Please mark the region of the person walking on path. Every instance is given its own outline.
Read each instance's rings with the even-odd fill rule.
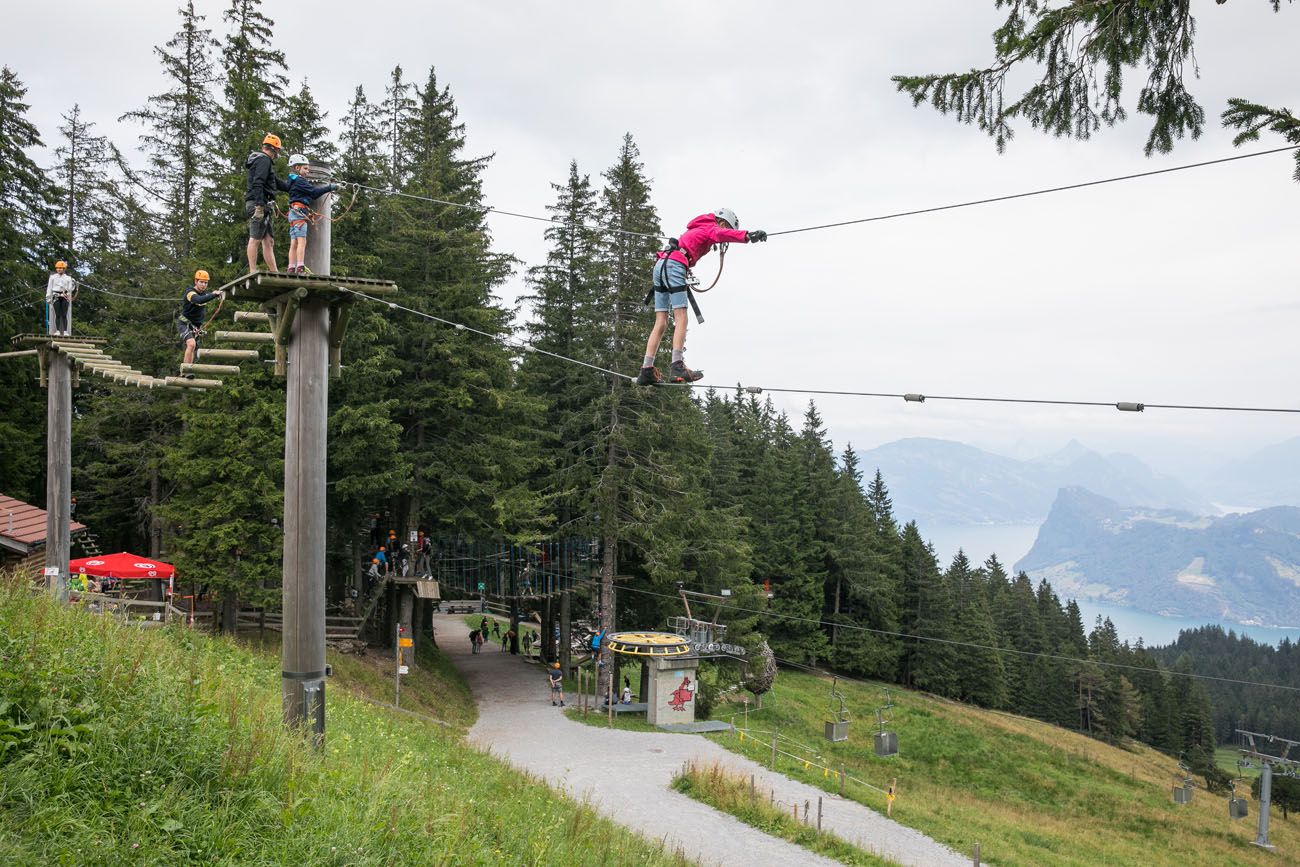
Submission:
[[[492,633],[492,637],[500,639],[501,633],[500,629],[499,622],[494,619],[491,625]]]
[[[659,252],[652,273],[655,321],[647,343],[642,367],[636,380],[638,385],[654,385],[664,380],[655,366],[655,359],[671,312],[673,321],[672,354],[669,382],[687,383],[699,380],[703,374],[686,367],[684,357],[688,318],[687,309],[690,293],[690,269],[716,245],[721,245],[724,252],[727,244],[762,242],[767,240],[767,232],[759,230],[740,231],[738,218],[732,209],[722,208],[714,212],[697,216],[688,223],[687,229],[679,239],[671,239],[667,249]]]
[[[288,274],[310,274],[304,263],[310,222],[315,214],[311,207],[315,200],[338,189],[338,185],[333,183],[316,186],[310,183],[305,176],[310,168],[307,160],[302,154],[293,154],[289,161],[290,172],[288,176],[289,220],[289,236],[290,240]]]
[[[76,294],[77,288],[75,279],[67,274],[67,263],[61,260],[55,263],[54,272],[49,277],[45,297],[47,308],[47,331],[54,335],[70,336],[70,306]]]
[[[552,706],[556,706],[558,701],[558,707],[564,707],[565,705],[562,681],[563,683],[563,676],[560,663],[555,661],[548,673]]]
[[[475,628],[469,635],[472,647],[472,653],[477,655],[480,651],[483,643],[483,636],[481,631]]]
[[[184,348],[183,363],[190,364],[194,362],[198,343],[203,333],[203,327],[206,317],[205,306],[215,299],[224,298],[224,293],[220,290],[208,291],[209,275],[204,269],[195,272],[193,286],[185,290],[177,325],[178,332]],[[182,374],[192,379],[193,374]]]
[[[278,191],[289,192],[289,184],[274,174],[274,162],[282,147],[281,140],[277,135],[268,134],[264,137],[260,151],[251,152],[246,159],[245,166],[247,173],[245,204],[249,236],[246,252],[250,274],[256,272],[259,248],[264,262],[271,273],[277,273],[272,222],[275,196]]]

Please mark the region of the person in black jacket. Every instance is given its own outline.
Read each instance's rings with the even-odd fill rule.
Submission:
[[[274,250],[274,240],[271,220],[276,191],[288,191],[289,185],[274,174],[273,163],[282,147],[280,137],[268,133],[264,138],[260,151],[250,153],[246,160],[247,180],[245,200],[245,209],[248,220],[249,239],[247,246],[247,256],[250,274],[257,271],[257,258],[259,247],[268,270],[273,273],[277,272]]]
[[[208,293],[209,273],[203,269],[195,272],[194,285],[184,292],[177,324],[179,335],[184,347],[184,364],[193,363],[198,341],[202,334],[202,328],[206,317],[205,306],[214,299],[225,297],[220,289]],[[187,374],[191,379],[193,374]]]

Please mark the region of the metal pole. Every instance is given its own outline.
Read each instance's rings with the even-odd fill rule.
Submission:
[[[311,294],[304,298],[293,321],[287,349],[283,577],[282,699],[285,723],[292,727],[309,726],[318,746],[325,732],[325,599],[326,483],[330,315],[327,299]],[[331,196],[322,196],[315,205],[321,218],[312,225],[305,264],[316,274],[330,274]],[[312,166],[311,176],[320,183],[330,180],[329,167]]]
[[[1263,848],[1271,849],[1273,848],[1268,839],[1269,817],[1271,794],[1272,763],[1265,761],[1262,764],[1260,783],[1260,795],[1259,816],[1257,828],[1257,837],[1254,844]]]
[[[400,707],[400,689],[401,677],[400,670],[402,659],[402,650],[401,645],[402,627],[399,623],[395,629],[395,643],[394,647],[395,653],[394,673],[395,689],[395,706]]]
[[[68,591],[70,552],[71,414],[72,410],[71,381],[72,360],[50,346],[46,351],[47,385],[47,459],[45,563],[47,570],[57,569],[57,574],[46,574],[45,583],[47,591],[62,603],[67,601]]]
[[[822,829],[823,811],[823,797],[819,796],[818,800],[817,821],[817,829],[820,833]]]

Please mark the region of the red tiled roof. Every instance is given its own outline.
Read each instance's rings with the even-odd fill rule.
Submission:
[[[0,537],[29,546],[44,543],[46,530],[46,511],[10,497],[0,494]],[[70,528],[70,535],[88,529],[84,524],[73,521]]]

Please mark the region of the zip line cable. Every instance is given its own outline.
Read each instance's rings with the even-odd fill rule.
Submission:
[[[548,217],[510,211],[483,205],[471,205],[405,192],[398,190],[373,187],[353,182],[339,182],[340,186],[347,185],[378,193],[412,199],[467,210],[496,214],[547,223],[561,227],[581,228],[605,234],[619,234],[641,238],[666,239],[667,236],[618,228],[585,224]]]
[[[1123,175],[1005,195],[868,217],[778,231],[768,232],[771,237],[888,220],[1020,199],[1108,184],[1215,165],[1296,150],[1299,145],[1289,145],[1276,148]]]
[[[737,384],[739,390],[756,395],[765,392],[885,398],[899,398],[911,403],[921,403],[937,400],[1066,406],[1107,407],[1126,412],[1141,412],[1148,408],[1161,409],[1237,412],[1300,414],[1300,407],[1262,407],[1244,406],[1092,401],[951,395],[929,395],[917,393],[895,393],[784,387],[746,386]],[[546,350],[500,335],[478,329],[354,290],[339,286],[337,288],[354,296],[489,338],[523,351],[539,353],[628,381],[635,381],[636,377]],[[704,386],[693,383],[661,383],[655,387],[720,388],[715,385]]]
[[[334,287],[346,293],[427,319],[451,326],[458,330],[470,332],[493,339],[520,350],[544,355],[560,360],[579,365],[601,373],[632,381],[635,377],[546,350],[497,334],[482,330],[373,296],[342,286]]]
[[[882,221],[1015,200],[1109,184],[1216,165],[1297,150],[1300,145],[1288,145],[1281,147],[1099,179],[961,202],[777,231],[768,232],[768,238],[772,237]],[[408,198],[451,207],[548,223],[556,226],[581,228],[606,234],[620,234],[637,237],[663,239],[668,236],[610,227],[590,225],[481,205],[471,205],[390,189],[374,187],[352,182],[339,182],[377,193]]]
[[[1075,657],[1038,651],[1030,651],[929,636],[872,628],[854,624],[836,623],[824,620],[782,614],[777,612],[733,606],[726,606],[735,611],[794,622],[869,633],[884,636],[919,641],[926,641],[959,647],[1076,663],[1086,663],[1109,668],[1178,676],[1237,685],[1262,687],[1300,693],[1300,687],[1193,673]],[[625,586],[617,590],[679,601],[680,596]],[[591,584],[600,584],[594,579],[575,577],[573,581]]]

